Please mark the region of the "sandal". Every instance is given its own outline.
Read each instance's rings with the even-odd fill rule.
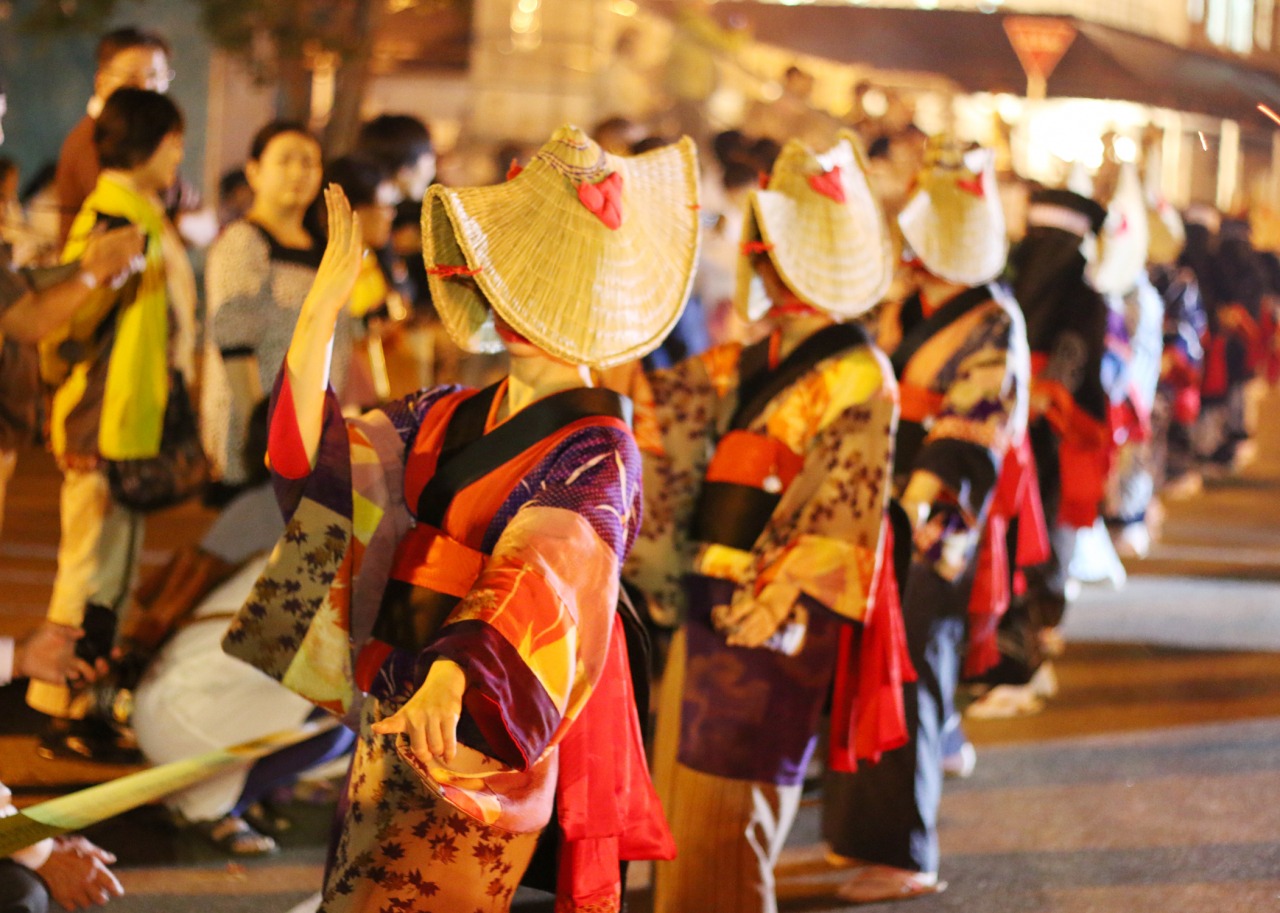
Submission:
[[[276,803],[265,799],[254,803],[244,810],[242,817],[251,827],[264,834],[273,837],[279,837],[293,828],[293,820],[282,811]]]
[[[187,829],[200,835],[210,843],[228,855],[240,857],[247,857],[269,855],[278,852],[278,845],[273,838],[260,832],[243,819],[233,815],[228,815],[223,818],[189,823]]]
[[[838,889],[837,894],[843,900],[857,904],[865,904],[907,899],[941,892],[947,887],[946,883],[938,880],[936,874],[918,872],[885,865],[867,865],[854,871],[853,876]]]

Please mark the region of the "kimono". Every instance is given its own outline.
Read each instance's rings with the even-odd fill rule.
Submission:
[[[1186,267],[1162,266],[1152,269],[1152,281],[1164,301],[1162,360],[1153,415],[1155,489],[1159,491],[1165,483],[1180,480],[1196,468],[1192,434],[1201,409],[1200,390],[1204,359],[1203,337],[1208,327],[1194,271]]]
[[[330,390],[324,430],[314,469],[301,450],[287,379],[282,372],[272,418],[269,452],[287,530],[223,645],[321,706],[346,715],[360,736],[342,809],[342,826],[327,866],[321,910],[505,911],[554,809],[560,836],[558,911],[617,911],[622,900],[618,860],[670,856],[674,851],[647,773],[616,609],[620,569],[640,520],[639,460],[621,397],[601,390],[567,391],[545,398],[497,425],[501,384],[481,391],[451,387],[424,390],[346,423]],[[395,712],[420,686],[437,656],[461,665],[467,681],[457,757],[451,764],[414,754],[406,736],[378,736],[369,726]]]
[[[895,487],[901,492],[916,472],[930,472],[943,483],[926,520],[915,532],[908,566],[899,569],[908,653],[919,679],[903,693],[910,742],[856,773],[828,773],[823,832],[834,853],[912,871],[938,872],[937,812],[941,795],[944,730],[952,715],[976,563],[973,559],[1009,450],[1023,439],[1026,426],[1029,364],[1024,326],[1017,305],[996,285],[967,289],[926,317],[918,297],[886,306],[881,315],[877,337],[898,374],[902,405],[895,460]]]
[[[878,605],[896,401],[890,369],[859,326],[835,324],[816,332],[780,361],[776,334],[750,347],[728,344],[649,377],[662,442],[645,460],[645,520],[626,574],[669,619],[683,619],[664,681],[654,765],[681,854],[674,864],[658,866],[655,899],[657,912],[774,910],[772,867],[790,826],[823,709],[841,658],[847,661],[855,622],[880,633],[862,638],[863,671],[887,684],[862,689],[845,709],[847,739],[857,741],[860,729],[871,753],[901,742],[901,710],[895,703],[902,673],[897,607]],[[738,593],[757,593],[769,583],[793,587],[797,594],[788,617],[768,643],[755,649],[728,645],[712,617]],[[746,837],[758,826],[770,832],[763,847]],[[708,852],[717,858],[717,878],[706,878]]]
[[[1048,562],[1027,572],[1029,610],[1040,626],[1055,627],[1064,613],[1066,576],[1074,548],[1076,531],[1094,526],[1105,492],[1110,446],[1108,430],[1109,403],[1102,379],[1108,309],[1101,295],[1085,282],[1086,257],[1080,252],[1081,236],[1055,227],[1033,226],[1009,258],[1013,293],[1025,317],[1032,367],[1032,407],[1029,432],[1052,549]]]

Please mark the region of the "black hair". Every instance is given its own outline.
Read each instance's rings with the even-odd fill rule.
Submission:
[[[242,187],[248,187],[247,175],[243,169],[238,168],[229,171],[222,175],[218,183],[219,198],[223,200]]]
[[[289,120],[275,120],[268,123],[258,130],[253,139],[250,148],[249,157],[250,161],[259,161],[270,143],[274,138],[286,134],[298,134],[312,140],[319,148],[320,140],[301,122]]]
[[[356,145],[357,153],[376,164],[390,176],[394,176],[400,169],[413,166],[422,156],[434,153],[434,148],[428,127],[418,118],[404,114],[384,114],[363,124],[359,132]]]
[[[324,186],[334,182],[342,188],[353,208],[372,205],[376,202],[378,186],[389,178],[380,167],[369,159],[358,156],[350,155],[336,159],[325,167]]]
[[[732,161],[741,161],[747,157],[750,144],[747,138],[741,131],[734,129],[729,129],[716,134],[712,140],[712,149],[715,156],[722,167],[728,165]]]
[[[671,141],[665,137],[656,135],[650,135],[638,141],[631,146],[631,155],[638,155],[669,145]]]
[[[747,186],[758,184],[760,172],[748,163],[739,161],[731,161],[724,166],[722,183],[725,190],[732,190]]]
[[[162,51],[168,59],[172,58],[171,48],[167,41],[157,33],[132,27],[124,27],[105,34],[99,40],[96,53],[97,65],[99,69],[106,67],[119,53],[132,48],[149,48]]]
[[[137,167],[150,159],[166,136],[184,129],[183,116],[174,102],[166,96],[149,90],[126,87],[115,90],[107,100],[94,124],[93,139],[102,167],[127,170]]]

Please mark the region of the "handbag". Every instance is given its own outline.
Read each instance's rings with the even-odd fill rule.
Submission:
[[[181,373],[176,371],[172,375],[163,421],[160,451],[155,457],[104,461],[111,495],[116,502],[131,510],[142,513],[149,513],[181,503],[199,494],[211,478],[210,464],[201,444],[197,419]]]

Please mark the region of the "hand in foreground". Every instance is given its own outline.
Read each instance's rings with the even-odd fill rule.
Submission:
[[[324,192],[328,223],[328,239],[321,263],[302,309],[334,319],[349,300],[364,259],[364,244],[358,215],[354,213],[342,189],[337,184],[330,184]]]
[[[144,265],[145,238],[140,229],[130,225],[106,231],[96,232],[90,237],[81,260],[81,268],[92,275],[99,285],[119,286],[132,274],[141,270]]]
[[[432,665],[423,684],[407,702],[393,715],[373,724],[372,731],[380,735],[407,733],[414,752],[423,759],[435,757],[447,763],[455,758],[457,747],[456,731],[462,708],[462,699],[466,684],[465,674],[460,666],[449,660],[437,659]]]
[[[75,680],[80,679],[91,682],[107,671],[108,666],[105,660],[100,659],[95,666],[91,666],[83,660],[75,656],[75,644],[84,634],[83,630],[47,621],[16,645],[14,663],[15,673],[19,676],[28,677],[58,685],[65,684],[68,679]]]
[[[113,897],[123,896],[125,890],[107,866],[115,862],[117,857],[80,836],[55,838],[53,851],[48,859],[37,871],[48,886],[53,899],[65,909],[74,911],[104,905]]]
[[[797,587],[779,583],[772,583],[765,586],[757,596],[747,592],[738,592],[732,604],[713,616],[714,624],[725,636],[728,645],[752,648],[761,646],[777,631],[790,615],[799,593]]]

